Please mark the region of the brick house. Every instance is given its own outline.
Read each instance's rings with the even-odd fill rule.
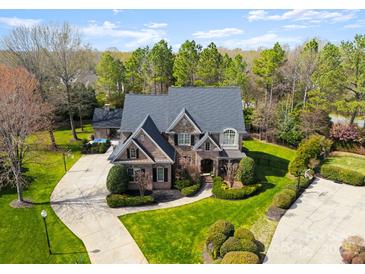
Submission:
[[[181,167],[182,163],[188,163],[197,167],[201,173],[210,173],[216,175],[222,174],[224,165],[229,161],[238,161],[246,155],[242,152],[242,139],[246,132],[244,125],[240,88],[185,88],[171,87],[166,95],[144,95],[126,94],[120,131],[121,135],[120,142],[109,157],[110,161],[115,164],[125,164],[131,177],[130,188],[135,188],[134,175],[137,170],[143,170],[152,175],[152,189],[167,189],[171,188],[176,168]]]

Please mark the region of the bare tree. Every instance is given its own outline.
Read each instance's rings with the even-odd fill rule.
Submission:
[[[138,186],[141,198],[145,197],[144,196],[145,191],[152,183],[151,181],[151,177],[149,173],[141,170],[135,172],[135,181]]]
[[[80,79],[91,70],[92,61],[91,52],[87,47],[82,44],[80,33],[74,28],[67,23],[62,24],[64,25],[56,25],[48,26],[47,33],[48,40],[47,41],[46,54],[48,58],[52,75],[56,78],[59,79],[64,88],[72,133],[75,140],[78,139],[74,122],[75,106],[72,98],[73,86],[82,80]]]
[[[37,81],[41,97],[44,102],[52,103],[50,100],[49,93],[46,87],[46,83],[49,79],[49,68],[46,56],[44,53],[45,44],[47,32],[46,31],[47,27],[43,25],[33,25],[35,26],[27,27],[23,26],[14,28],[9,35],[2,39],[1,43],[4,49],[2,52],[3,58],[1,60],[12,66],[19,66],[23,67],[33,74]],[[50,123],[48,130],[51,142],[51,148],[56,149],[56,143],[53,131],[53,123]],[[50,113],[50,117],[53,118],[54,113]]]
[[[7,184],[16,186],[18,197],[18,203],[23,203],[23,188],[26,183],[23,167],[29,145],[26,141],[26,138],[37,131],[47,128],[49,123],[49,115],[52,111],[50,105],[45,103],[37,90],[37,82],[33,75],[32,75],[23,68],[12,68],[2,65],[0,65],[0,125],[0,150],[3,157],[3,166],[0,181],[2,185]]]
[[[232,162],[228,162],[225,166],[226,172],[227,180],[230,185],[231,189],[233,187],[234,183],[234,182],[238,168],[238,164],[233,164]]]

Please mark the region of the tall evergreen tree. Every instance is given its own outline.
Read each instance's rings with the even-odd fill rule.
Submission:
[[[139,48],[133,51],[131,55],[125,63],[126,71],[127,90],[135,92],[144,92],[147,88],[148,81],[148,76],[146,73],[146,69],[148,65],[148,58],[147,58],[149,51],[149,47]]]
[[[174,62],[173,71],[173,76],[175,77],[177,86],[193,86],[196,79],[197,67],[201,50],[202,47],[193,40],[192,41],[186,40],[181,46],[177,54]]]
[[[221,77],[221,66],[223,57],[219,52],[215,44],[211,43],[201,52],[198,64],[197,74],[203,85],[212,86],[220,85],[219,84]]]

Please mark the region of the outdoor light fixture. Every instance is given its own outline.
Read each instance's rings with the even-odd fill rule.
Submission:
[[[41,212],[41,215],[43,219],[45,227],[47,242],[49,252],[50,256],[52,254],[50,244],[48,232],[46,220],[47,214],[46,210],[43,209]]]

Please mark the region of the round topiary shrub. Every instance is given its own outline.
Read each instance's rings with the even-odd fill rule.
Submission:
[[[272,206],[273,206],[284,209],[288,209],[296,198],[296,192],[290,189],[284,189],[275,195],[273,199]]]
[[[236,176],[236,180],[238,180],[240,181],[245,185],[253,184],[255,181],[255,163],[253,159],[249,157],[243,157],[240,162],[239,165]]]
[[[237,239],[253,241],[255,240],[255,238],[252,232],[249,230],[243,227],[239,227],[241,228],[236,229],[234,235],[234,237],[239,238]]]
[[[107,181],[106,186],[107,184],[107,189],[113,194],[122,194],[126,192],[128,188],[129,178],[127,171],[128,170],[124,167],[126,166],[118,165],[114,165],[110,170],[107,177]]]
[[[234,237],[229,237],[222,245],[220,249],[220,256],[223,257],[229,252],[234,251],[243,251],[243,246],[240,240]]]
[[[241,251],[233,251],[228,253],[223,257],[223,258],[221,262],[223,264],[258,264],[259,262],[259,257],[255,254],[251,252]]]
[[[241,240],[242,250],[242,251],[246,251],[251,252],[257,254],[259,253],[258,247],[255,242],[248,240]]]
[[[234,225],[231,223],[225,220],[218,220],[210,227],[208,235],[214,234],[221,233],[227,236],[228,237],[233,235],[234,233]]]
[[[207,239],[206,242],[206,247],[208,252],[214,260],[215,259],[219,257],[219,251],[223,243],[227,240],[227,236],[222,233],[216,233],[214,234],[210,234]]]

